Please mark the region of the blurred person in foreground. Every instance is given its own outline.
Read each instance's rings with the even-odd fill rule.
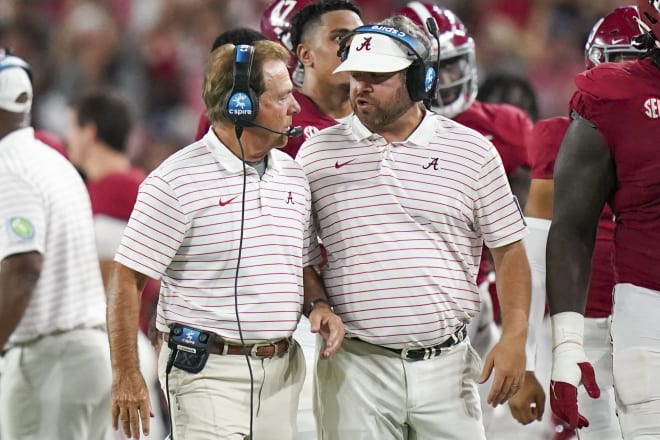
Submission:
[[[33,95],[29,68],[23,60],[2,50],[0,55],[0,217],[3,226],[0,235],[0,349],[4,354],[4,369],[1,380],[0,406],[1,436],[5,439],[36,438],[40,439],[107,440],[112,436],[109,423],[111,374],[105,322],[105,295],[95,247],[94,230],[90,201],[83,182],[76,170],[63,156],[36,139],[30,123],[30,113]]]
[[[611,327],[613,379],[617,413],[624,439],[656,439],[660,437],[660,346],[658,318],[660,314],[660,275],[657,269],[660,261],[657,251],[660,247],[660,171],[660,159],[657,149],[660,134],[660,1],[638,0],[639,23],[642,34],[634,39],[634,45],[644,52],[638,60],[615,63],[602,63],[576,76],[577,89],[570,102],[571,122],[564,137],[555,163],[552,220],[547,241],[547,291],[553,331],[553,361],[551,377],[551,404],[554,413],[572,429],[587,427],[589,423],[578,405],[578,386],[583,385],[590,397],[597,398],[600,394],[590,359],[585,352],[585,306],[588,296],[595,243],[604,205],[609,204],[615,217],[613,266],[615,275]]]
[[[487,103],[477,100],[478,84],[474,42],[459,17],[450,10],[431,3],[414,1],[399,9],[394,13],[410,17],[421,29],[426,29],[425,21],[432,16],[438,26],[440,44],[438,61],[438,43],[427,30],[427,34],[433,46],[431,57],[439,68],[437,92],[429,101],[431,110],[478,132],[492,142],[501,158],[512,192],[524,203],[529,183],[529,170],[527,166],[527,147],[533,125],[529,117],[520,108],[500,103]],[[488,255],[488,250],[484,249],[477,278],[481,299],[481,310],[468,327],[470,338],[480,356],[485,357],[499,339],[499,331],[496,324],[500,314],[495,290],[497,283],[492,262]],[[535,357],[528,347],[526,380],[522,390],[508,401],[515,419],[524,424],[541,419],[545,400],[544,392],[533,372],[535,367]],[[488,432],[494,411],[486,402],[486,384],[480,387],[484,416],[484,423]],[[535,334],[528,334],[530,344]]]
[[[147,276],[162,280],[156,324],[164,339],[159,360],[159,377],[169,398],[173,438],[178,439],[254,438],[286,440],[295,438],[299,395],[305,372],[303,355],[292,335],[303,311],[309,316],[312,331],[320,332],[327,343],[319,356],[329,358],[341,346],[344,330],[340,319],[324,304],[302,307],[326,296],[321,288],[303,292],[303,267],[308,265],[304,249],[317,239],[311,219],[311,193],[301,167],[287,155],[276,149],[285,143],[293,113],[299,111],[287,69],[288,54],[282,46],[270,41],[255,41],[254,46],[226,44],[213,51],[207,64],[202,94],[212,126],[205,136],[166,159],[143,183],[119,249],[110,281],[108,319],[113,371],[113,424],[132,437],[148,431],[151,406],[145,384],[138,368],[136,341],[139,295]],[[188,343],[195,345],[193,356],[186,351]]]
[[[315,411],[321,439],[363,438],[392,439],[422,438],[485,439],[476,380],[483,382],[494,372],[493,385],[487,399],[492,406],[502,404],[518,391],[524,379],[525,345],[529,299],[529,272],[521,239],[526,233],[521,213],[514,202],[499,155],[492,144],[480,134],[442,116],[426,111],[421,102],[434,94],[436,63],[430,63],[431,44],[422,30],[406,17],[396,16],[376,24],[358,27],[340,43],[341,65],[334,71],[350,73],[350,99],[355,114],[345,122],[323,130],[303,144],[295,160],[301,162],[311,184],[314,214],[329,259],[320,272],[331,306],[344,321],[348,334],[341,349],[329,362],[316,362]],[[479,312],[479,292],[475,283],[483,242],[493,250],[504,321],[502,337],[487,356],[484,367],[466,336],[466,324]],[[321,258],[311,242],[310,259],[314,264]],[[314,283],[305,279],[305,288]]]

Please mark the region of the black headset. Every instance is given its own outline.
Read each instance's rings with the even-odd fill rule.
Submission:
[[[0,48],[0,71],[1,71],[7,68],[18,67],[23,69],[28,75],[31,82],[32,80],[32,75],[31,70],[27,62],[20,58],[16,56],[8,49]]]
[[[437,66],[426,62],[429,52],[422,42],[416,38],[396,28],[380,25],[364,25],[355,29],[343,37],[340,43],[337,54],[340,58],[342,62],[346,60],[349,54],[351,40],[357,34],[373,33],[387,36],[402,44],[413,53],[416,59],[413,62],[406,70],[406,84],[409,95],[414,102],[427,100],[434,97],[437,83]]]
[[[250,125],[255,119],[257,115],[259,105],[258,96],[250,86],[249,83],[254,51],[254,47],[250,45],[236,45],[234,52],[233,79],[232,88],[224,99],[223,106],[226,117],[237,127],[242,127]]]

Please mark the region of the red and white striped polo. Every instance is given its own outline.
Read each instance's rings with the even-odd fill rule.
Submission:
[[[235,281],[241,226],[243,167],[242,161],[229,151],[210,130],[203,138],[171,156],[149,175],[141,186],[137,201],[115,260],[150,277],[162,279],[157,314],[157,328],[167,331],[167,325],[176,322],[212,331],[229,341],[240,342],[234,307]],[[282,152],[273,149],[268,156],[268,166],[262,180],[253,168],[248,166],[242,251],[238,279],[238,308],[244,340],[252,342],[291,336],[298,322],[303,298],[302,281],[302,267],[307,264],[303,252],[311,238],[316,242],[316,235],[309,225],[311,198],[308,184],[299,164]]]
[[[350,333],[370,343],[396,348],[437,344],[478,313],[480,305],[476,279],[483,242],[490,247],[498,247],[520,240],[526,233],[524,222],[510,189],[501,160],[494,146],[480,134],[441,116],[427,113],[421,124],[406,141],[389,143],[381,136],[370,132],[355,116],[346,123],[325,129],[302,145],[297,158],[305,170],[311,187],[314,213],[318,220],[318,232],[328,252],[328,263],[322,273],[328,295]]]

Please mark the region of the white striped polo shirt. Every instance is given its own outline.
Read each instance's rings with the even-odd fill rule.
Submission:
[[[389,144],[382,136],[370,132],[355,116],[347,122],[324,130],[303,144],[297,158],[306,172],[312,192],[314,214],[318,219],[318,233],[328,252],[328,262],[322,273],[328,295],[350,333],[370,343],[396,348],[436,345],[479,312],[480,305],[476,279],[483,243],[490,247],[499,247],[519,240],[527,233],[522,216],[514,200],[499,156],[493,145],[480,134],[441,116],[427,113],[420,125],[406,141]]]
[[[96,253],[94,232],[90,202],[84,183],[75,169],[62,155],[34,138],[34,130],[29,127],[12,132],[0,140],[0,256],[0,261],[11,255],[35,251],[40,253],[43,258],[41,273],[25,313],[9,340],[9,345],[28,341],[44,335],[80,327],[93,327],[105,324],[105,295]]]
[[[143,182],[115,260],[147,276],[162,280],[157,312],[157,327],[164,332],[169,324],[176,322],[211,331],[230,341],[240,341],[234,307],[235,279],[240,236],[243,181],[243,166],[241,161],[222,144],[211,129],[203,138],[169,157]],[[310,227],[311,194],[301,166],[281,151],[273,150],[268,154],[268,166],[261,180],[253,168],[247,167],[244,232],[238,282],[238,308],[244,340],[252,342],[291,336],[298,322],[303,298],[302,282],[303,252],[312,236],[316,242],[316,234]]]

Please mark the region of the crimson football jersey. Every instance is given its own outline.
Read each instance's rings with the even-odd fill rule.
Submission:
[[[660,290],[660,255],[658,251],[660,247],[660,157],[658,150],[660,131],[660,69],[653,65],[650,59],[620,63],[604,63],[576,76],[577,90],[571,100],[571,109],[594,124],[607,142],[615,165],[617,185],[610,203],[615,215],[615,260],[616,279],[617,283],[630,283],[655,290]]]
[[[525,112],[517,107],[508,104],[492,103],[484,103],[476,100],[467,110],[454,118],[455,121],[477,131],[493,143],[501,157],[506,173],[510,174],[515,171],[521,166],[527,164],[527,147],[533,126],[532,122]]]
[[[592,318],[608,317],[611,313],[612,305],[612,292],[615,282],[613,267],[614,235],[614,224],[612,210],[606,205],[603,210],[598,227],[592,262],[590,285],[585,312],[585,316]],[[529,147],[529,157],[532,179],[553,179],[554,164],[563,138],[570,123],[570,119],[566,117],[556,117],[537,122],[533,129]]]
[[[139,187],[146,176],[142,170],[133,167],[131,170],[121,173],[114,173],[95,181],[86,181],[91,202],[93,215],[104,215],[126,221],[128,221],[134,205],[136,201]]]

